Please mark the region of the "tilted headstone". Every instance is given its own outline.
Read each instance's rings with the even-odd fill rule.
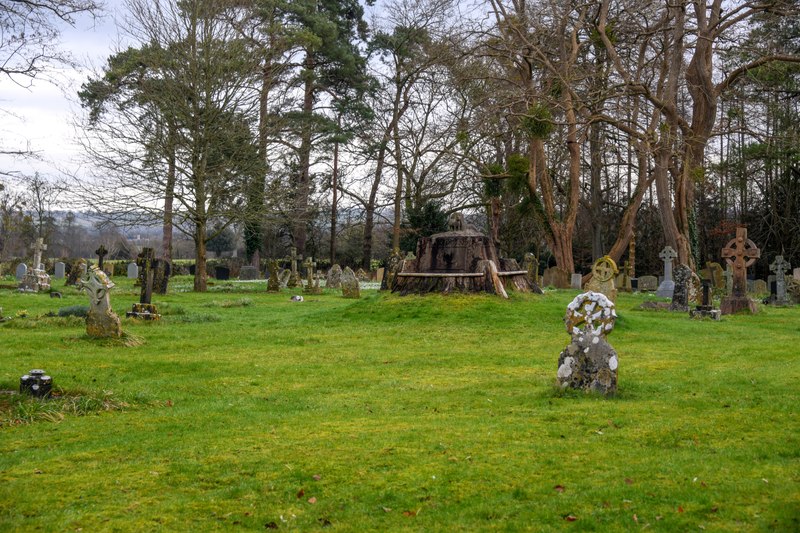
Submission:
[[[786,272],[791,270],[791,266],[781,255],[776,257],[772,264],[770,264],[770,270],[775,273],[775,291],[774,304],[783,306],[789,303],[787,296],[787,287]]]
[[[674,286],[672,300],[670,306],[670,311],[688,312],[689,295],[692,272],[690,268],[686,265],[680,265],[675,269],[674,276]]]
[[[721,311],[723,315],[732,314],[744,309],[749,309],[753,314],[758,311],[754,301],[747,297],[747,267],[753,264],[760,255],[760,251],[752,241],[747,238],[747,228],[739,227],[736,234],[736,238],[732,239],[722,251],[722,256],[733,269],[732,282],[732,287],[729,295],[722,300]]]
[[[138,278],[139,273],[137,264],[134,262],[132,262],[127,265],[127,278],[132,279]]]
[[[65,276],[66,264],[60,261],[55,263],[54,270],[54,277],[57,279],[63,279]]]
[[[638,278],[638,290],[641,292],[649,292],[656,291],[658,287],[658,279],[656,276],[646,275]]]
[[[93,338],[121,337],[122,333],[120,319],[112,310],[109,295],[110,291],[115,285],[99,267],[93,265],[85,272],[85,277],[81,278],[78,286],[82,290],[86,291],[89,297],[90,307],[86,319],[87,334]]]
[[[27,265],[23,263],[19,263],[16,268],[16,273],[15,271],[17,281],[22,281],[25,277],[27,273],[28,269]]]
[[[538,270],[538,258],[532,253],[529,252],[524,255],[523,263],[523,267],[527,272],[527,276],[530,283],[538,285],[539,281]]]
[[[340,288],[341,286],[342,269],[339,264],[335,264],[327,271],[326,284],[326,288]]]
[[[345,298],[349,298],[356,299],[360,298],[360,289],[359,282],[354,272],[347,266],[342,273],[341,281],[342,295]]]
[[[664,263],[664,271],[663,280],[659,286],[656,295],[660,297],[671,298],[675,285],[675,284],[672,278],[672,264],[674,259],[678,257],[677,252],[669,246],[667,246],[658,254]]]
[[[557,382],[562,389],[567,387],[604,394],[615,394],[617,387],[617,377],[618,359],[617,354],[605,338],[613,329],[616,314],[613,303],[602,294],[590,291],[579,295],[568,305],[564,320],[567,331],[571,336],[571,342],[561,353],[558,360]]]
[[[249,265],[245,265],[240,268],[239,275],[239,280],[251,281],[259,279],[259,271],[256,267]]]
[[[617,291],[615,284],[615,277],[618,273],[618,269],[615,262],[608,256],[604,256],[595,262],[592,269],[592,278],[586,285],[586,290],[603,294],[612,302],[616,302]]]
[[[288,269],[282,269],[279,274],[279,284],[281,289],[288,288],[288,284],[291,279],[292,275],[291,271]]]

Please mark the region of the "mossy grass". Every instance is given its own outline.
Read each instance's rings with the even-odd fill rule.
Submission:
[[[800,426],[797,415],[797,378],[800,373],[800,307],[762,308],[758,315],[725,317],[722,322],[691,320],[687,315],[637,310],[647,296],[621,294],[618,301],[619,321],[609,340],[620,356],[618,395],[610,398],[554,389],[557,355],[570,342],[562,321],[566,305],[578,291],[548,291],[543,295],[512,294],[509,300],[483,295],[399,296],[364,290],[361,300],[343,300],[336,290],[290,302],[300,290],[269,294],[265,282],[217,284],[226,289],[202,294],[176,292],[152,298],[164,311],[161,321],[122,320],[123,329],[138,345],[88,340],[78,317],[43,318],[60,307],[85,304],[87,297],[66,286],[61,300],[0,290],[4,315],[16,317],[0,326],[3,349],[0,388],[12,388],[30,368],[45,368],[59,388],[100,397],[111,392],[131,408],[70,412],[0,428],[0,530],[244,530],[449,531],[462,530],[621,531],[648,527],[657,531],[800,530]],[[138,294],[128,280],[117,278],[111,304],[122,317]],[[178,277],[171,286],[191,285],[189,277]],[[29,311],[26,319],[14,316],[19,308]],[[22,321],[37,321],[37,327],[20,326]]]

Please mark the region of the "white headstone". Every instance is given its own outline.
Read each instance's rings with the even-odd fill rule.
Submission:
[[[16,271],[16,277],[17,281],[21,281],[25,278],[28,269],[26,264],[22,263],[21,263],[17,266]]]
[[[674,259],[678,257],[677,252],[669,246],[667,246],[660,252],[659,257],[664,261],[664,278],[658,288],[656,295],[660,297],[672,298],[675,286],[675,284],[672,278],[672,263]]]
[[[575,273],[571,274],[571,288],[577,289],[581,289],[582,287],[582,275],[579,273]]]
[[[134,262],[132,262],[128,264],[127,269],[127,278],[129,278],[133,279],[138,278],[138,265]]]
[[[54,277],[57,279],[63,279],[65,276],[65,263],[61,262],[56,262],[55,265]]]

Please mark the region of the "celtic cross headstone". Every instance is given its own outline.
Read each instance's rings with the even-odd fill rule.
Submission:
[[[747,267],[752,265],[760,256],[760,250],[747,236],[747,228],[739,227],[736,234],[736,238],[732,239],[722,251],[722,256],[733,269],[731,294],[722,301],[721,310],[723,315],[731,314],[744,309],[748,309],[754,313],[758,311],[755,303],[747,295]]]
[[[786,282],[786,278],[785,273],[791,269],[791,265],[781,256],[777,256],[774,261],[770,266],[770,270],[775,273],[776,288],[775,305],[788,305]]]
[[[672,263],[674,259],[678,257],[677,253],[671,246],[666,246],[659,254],[659,258],[661,258],[664,263],[664,278],[656,291],[657,296],[667,298],[672,298],[675,286],[675,284],[672,278]]]

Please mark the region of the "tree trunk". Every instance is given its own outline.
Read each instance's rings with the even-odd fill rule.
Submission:
[[[308,204],[310,193],[310,164],[312,145],[312,130],[311,119],[313,111],[315,89],[313,76],[314,62],[311,52],[307,52],[304,64],[304,68],[306,72],[306,79],[304,87],[303,114],[304,121],[299,152],[299,170],[296,176],[293,230],[294,245],[300,255],[305,256],[306,250],[308,215]]]
[[[207,262],[206,257],[207,253],[206,246],[206,228],[205,223],[196,224],[194,241],[195,243],[195,261],[194,292],[206,292],[207,288],[207,277],[206,266]]]
[[[171,263],[172,259],[173,208],[174,198],[174,191],[176,180],[175,144],[173,140],[175,135],[174,128],[170,126],[169,135],[169,148],[167,178],[165,193],[162,241],[162,253],[163,257],[166,261]]]

